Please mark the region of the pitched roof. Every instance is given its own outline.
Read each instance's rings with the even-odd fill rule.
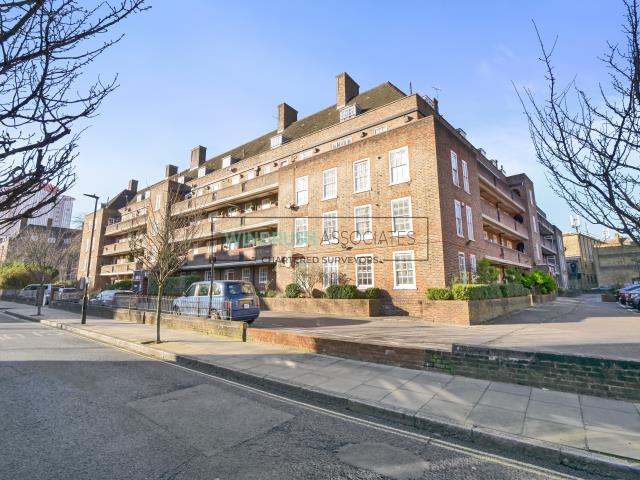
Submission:
[[[325,109],[294,122],[281,133],[291,141],[316,132],[340,122],[339,112],[335,104]],[[362,113],[387,104],[405,97],[405,93],[388,81],[380,85],[364,92],[350,100],[347,105],[357,104]],[[241,160],[251,157],[271,149],[270,139],[277,134],[277,130],[273,130],[266,134],[214,157],[206,161],[203,166],[216,170],[222,168],[222,159],[228,156],[232,156]],[[191,170],[186,169],[176,175],[186,175]]]

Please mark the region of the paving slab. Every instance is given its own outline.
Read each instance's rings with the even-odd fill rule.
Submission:
[[[477,405],[472,410],[466,420],[468,423],[494,429],[497,428],[500,430],[515,434],[521,434],[525,417],[525,413],[484,405]]]

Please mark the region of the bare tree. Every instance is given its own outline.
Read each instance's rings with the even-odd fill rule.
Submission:
[[[156,342],[161,343],[160,328],[162,308],[162,299],[166,282],[186,261],[190,252],[193,248],[195,234],[198,227],[198,220],[192,215],[171,215],[171,205],[179,200],[178,195],[169,193],[167,200],[158,209],[152,208],[150,200],[147,210],[147,232],[130,234],[129,243],[135,261],[139,262],[157,284],[157,302],[155,315],[156,327]]]
[[[559,86],[552,61],[552,57],[557,41],[550,48],[546,47],[537,28],[535,28],[542,51],[541,60],[545,66],[548,89],[546,100],[537,103],[531,90],[525,88],[519,95],[527,117],[538,161],[545,167],[548,180],[557,195],[567,201],[571,208],[589,221],[628,235],[636,244],[640,244],[640,159],[638,149],[640,145],[640,49],[638,4],[636,0],[624,0],[625,22],[622,28],[625,38],[624,45],[609,43],[606,53],[601,59],[609,78],[608,85],[597,84],[595,99],[573,81],[564,87]]]
[[[106,96],[117,87],[116,78],[104,83],[100,79],[86,87],[84,93],[79,91],[79,81],[85,68],[107,49],[121,39],[122,35],[98,43],[94,40],[107,34],[112,27],[130,15],[148,8],[143,0],[98,1],[92,6],[85,6],[74,0],[23,0],[0,2],[0,134],[0,231],[18,219],[44,213],[55,205],[59,197],[73,185],[75,176],[72,164],[77,155],[78,132],[75,127],[78,121],[92,117]],[[43,187],[52,185],[50,194],[43,198],[35,198]]]
[[[303,291],[306,297],[311,298],[313,297],[313,292],[317,285],[323,285],[323,268],[317,263],[301,259],[296,262],[294,269],[294,281]]]
[[[58,277],[61,270],[67,268],[70,262],[76,262],[79,254],[79,234],[69,229],[31,225],[22,231],[18,240],[16,249],[12,256],[13,260],[23,262],[30,273],[39,283],[40,288],[36,297],[37,315],[41,315],[41,308],[43,301],[44,284],[50,283]]]

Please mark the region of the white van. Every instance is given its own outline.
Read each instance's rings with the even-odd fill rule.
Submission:
[[[18,294],[18,298],[25,299],[31,299],[35,301],[40,284],[30,284],[21,289]],[[43,302],[42,305],[47,305],[51,298],[52,293],[64,287],[63,285],[53,284],[43,284],[42,286],[44,290]]]

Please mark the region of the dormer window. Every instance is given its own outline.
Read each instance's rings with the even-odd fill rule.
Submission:
[[[146,191],[144,194],[144,199],[148,199],[150,196],[150,191]]]
[[[353,104],[345,107],[340,110],[340,122],[341,122],[345,121],[354,117],[359,113],[359,109],[357,105]]]
[[[207,170],[206,167],[200,167],[198,170],[198,178],[200,178],[206,175],[207,174]]]
[[[184,184],[185,182],[185,178],[184,176],[180,176],[179,178],[178,176],[177,182],[181,184]]]
[[[284,135],[280,134],[277,135],[272,137],[271,138],[271,148],[273,149],[278,147],[285,143],[286,143],[287,139]]]
[[[230,167],[233,162],[233,159],[231,155],[227,156],[222,158],[222,168]]]
[[[142,194],[138,194],[136,197],[136,201],[138,202],[142,201]]]

